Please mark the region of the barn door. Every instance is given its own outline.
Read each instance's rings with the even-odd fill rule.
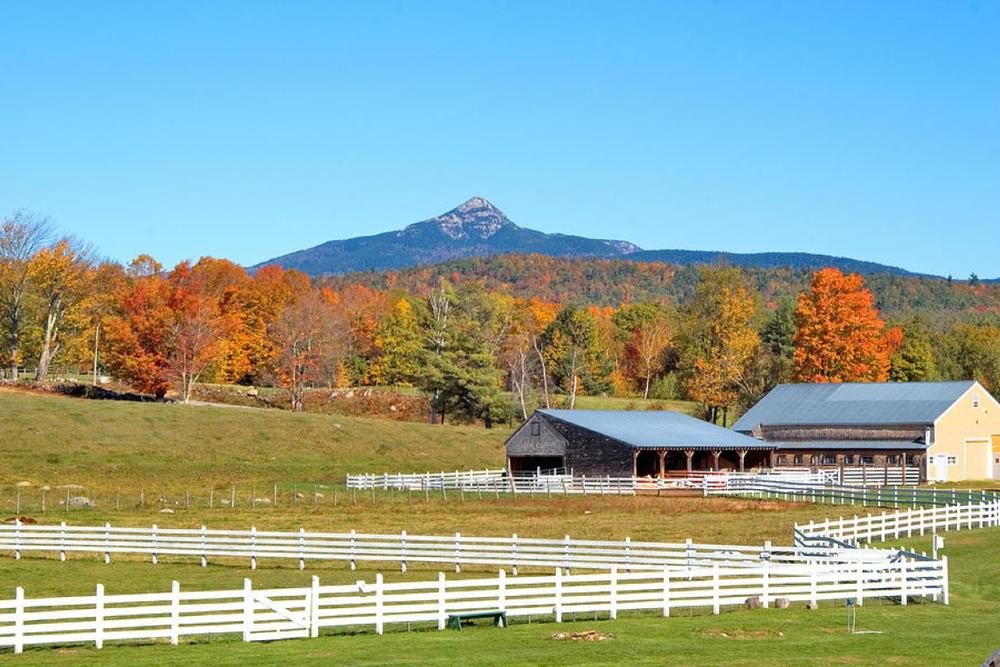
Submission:
[[[948,456],[945,454],[937,454],[934,458],[934,481],[941,482],[948,482]]]

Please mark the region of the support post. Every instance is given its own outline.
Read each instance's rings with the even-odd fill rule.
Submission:
[[[684,453],[686,457],[686,469],[689,474],[693,470],[693,466],[692,464],[693,460],[694,450],[690,449],[685,449]]]

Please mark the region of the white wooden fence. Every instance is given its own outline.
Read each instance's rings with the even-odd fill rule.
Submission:
[[[460,471],[433,473],[390,473],[347,475],[346,488],[360,490],[392,490],[425,492],[436,491],[456,491],[466,494],[492,495],[512,493],[534,495],[630,495],[675,489],[689,489],[724,488],[730,479],[760,479],[774,482],[791,481],[802,483],[823,484],[833,479],[835,471],[811,471],[807,468],[791,468],[748,472],[695,470],[662,478],[656,477],[620,477],[566,474],[533,474],[509,476],[505,470]]]
[[[828,544],[831,539],[854,545],[926,534],[938,531],[963,530],[1000,526],[1000,500],[986,502],[915,509],[849,518],[828,519],[821,523],[795,524],[794,531],[796,545],[808,546]]]
[[[825,564],[786,565],[763,562],[752,568],[696,568],[677,572],[664,567],[660,571],[622,572],[617,568],[601,573],[567,574],[557,567],[554,575],[507,577],[502,570],[496,577],[448,580],[442,572],[436,580],[388,583],[378,574],[374,583],[360,581],[353,585],[321,586],[315,576],[309,588],[254,589],[248,579],[242,589],[214,591],[182,591],[175,581],[169,593],[107,595],[99,584],[94,596],[27,598],[19,587],[14,599],[0,601],[0,644],[20,653],[25,646],[93,643],[99,649],[108,641],[167,639],[176,645],[181,637],[238,634],[246,641],[317,637],[321,628],[370,627],[380,635],[389,624],[427,624],[443,630],[449,614],[503,609],[508,619],[533,616],[550,617],[558,622],[575,613],[605,613],[613,620],[622,611],[644,611],[667,615],[678,608],[705,607],[718,614],[723,606],[743,605],[753,597],[765,608],[779,598],[811,603],[852,598],[860,605],[869,598],[896,598],[904,605],[913,597],[928,597],[948,603],[948,561],[901,560],[893,563],[830,566]]]
[[[823,484],[790,480],[775,480],[760,476],[749,477],[731,476],[724,479],[723,483],[705,487],[705,495],[738,495],[780,499],[788,501],[800,501],[852,505],[898,507],[940,506],[959,504],[977,504],[988,503],[1000,498],[997,494],[984,490],[970,490],[891,486],[887,487],[860,487],[827,483]]]
[[[762,562],[801,564],[821,559],[827,562],[887,562],[898,555],[890,550],[845,550],[838,546],[808,549],[774,546],[769,541],[760,546],[659,542],[579,540],[566,535],[563,539],[467,536],[460,533],[445,536],[393,534],[295,532],[188,529],[101,526],[49,525],[15,525],[0,525],[0,551],[11,551],[16,559],[33,552],[57,554],[63,561],[70,553],[99,554],[109,563],[113,554],[146,555],[154,564],[163,556],[198,558],[204,567],[210,559],[227,558],[248,559],[252,569],[260,558],[297,560],[301,569],[308,560],[345,561],[354,569],[358,562],[393,562],[405,572],[409,563],[449,564],[458,572],[463,565],[491,565],[510,567],[516,575],[519,568],[607,569],[613,567],[633,569],[687,568],[717,564],[729,567],[753,567]]]

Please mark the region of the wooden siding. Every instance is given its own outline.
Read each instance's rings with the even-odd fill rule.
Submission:
[[[567,450],[567,439],[553,427],[550,421],[542,415],[535,413],[508,438],[506,445],[508,457],[565,457]],[[539,435],[532,435],[532,424],[539,424]]]
[[[850,440],[899,440],[903,442],[912,442],[925,436],[926,427],[918,425],[882,425],[860,426],[787,426],[776,426],[760,425],[757,436],[769,441]]]

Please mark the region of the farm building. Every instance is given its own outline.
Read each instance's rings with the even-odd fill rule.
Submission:
[[[877,470],[895,467],[905,472],[910,465],[922,480],[947,481],[1000,478],[1000,405],[977,381],[956,382],[801,384],[780,385],[766,395],[733,425],[734,430],[772,445],[776,449],[775,466],[826,468],[862,467]]]
[[[536,411],[507,441],[508,470],[515,474],[539,470],[568,469],[577,475],[623,477],[663,476],[673,471],[689,471],[695,469],[747,469],[770,466],[774,445],[676,412],[665,411],[559,410],[545,409]]]

